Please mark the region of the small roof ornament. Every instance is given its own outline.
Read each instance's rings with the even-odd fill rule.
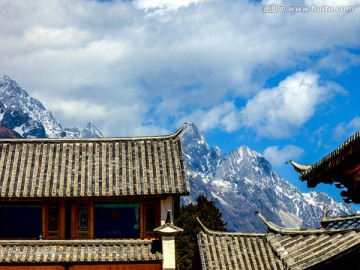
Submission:
[[[310,168],[311,168],[311,165],[302,165],[291,160],[287,161],[285,164],[291,163],[296,171],[300,173],[303,173]]]
[[[173,224],[171,218],[171,212],[172,211],[168,210],[166,219],[165,224],[162,225],[152,230],[160,236],[175,236],[179,234],[184,230],[174,225]]]

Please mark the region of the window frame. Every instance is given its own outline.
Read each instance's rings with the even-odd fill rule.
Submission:
[[[71,206],[71,239],[93,239],[94,237],[94,202],[91,200],[82,200],[78,201],[74,201]],[[87,235],[82,235],[82,234],[87,231],[81,231],[77,228],[79,228],[79,209],[82,208],[87,208],[88,210],[88,228]]]
[[[142,239],[153,239],[157,238],[155,234],[152,230],[147,230],[146,225],[147,227],[147,215],[146,211],[147,206],[151,206],[154,208],[155,212],[155,221],[154,228],[152,229],[154,229],[161,225],[160,224],[161,220],[160,215],[160,202],[158,201],[143,201],[142,205],[143,207],[142,215],[142,219],[141,219],[143,223],[142,226]]]
[[[61,200],[52,200],[48,201],[43,201],[42,206],[42,235],[43,239],[65,239],[65,201]],[[48,221],[49,215],[49,209],[51,208],[55,208],[57,207],[58,209],[58,231],[50,231],[48,230],[49,224],[49,219]],[[53,233],[57,232],[57,234],[56,235]]]
[[[142,213],[142,204],[143,204],[142,200],[96,200],[95,202],[94,200],[94,205],[97,204],[138,204],[139,209],[138,216],[139,220],[138,223],[139,225],[138,234],[140,236],[136,237],[96,237],[95,229],[94,230],[94,239],[142,239]],[[95,222],[96,224],[95,215],[95,205],[93,210],[94,212],[94,216],[93,227],[95,228]]]

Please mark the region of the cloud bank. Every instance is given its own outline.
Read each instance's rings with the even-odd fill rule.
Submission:
[[[90,119],[108,136],[156,133],[174,129],[181,121],[196,122],[204,131],[219,127],[229,132],[242,129],[251,130],[260,136],[287,137],[309,120],[319,108],[337,94],[341,88],[321,77],[321,71],[326,68],[341,73],[352,58],[353,65],[357,65],[359,57],[353,59],[347,50],[358,47],[360,40],[357,30],[360,26],[360,17],[356,12],[343,14],[331,13],[296,13],[268,14],[262,12],[261,4],[248,1],[141,1],[116,1],[108,2],[86,1],[39,1],[34,2],[22,1],[1,1],[0,6],[0,74],[8,74],[31,94],[42,101],[64,125],[81,125]],[[283,72],[287,74],[275,85],[265,87],[269,79]],[[354,1],[343,1],[343,5],[359,5]],[[336,58],[340,65],[327,65]]]

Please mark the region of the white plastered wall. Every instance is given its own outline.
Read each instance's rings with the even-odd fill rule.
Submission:
[[[175,270],[176,265],[175,258],[175,237],[173,236],[162,236],[161,238],[162,242],[163,262],[163,270]],[[169,209],[171,212],[171,218],[173,222],[174,202],[174,200],[172,196],[168,196],[166,199],[162,199],[160,203],[161,205],[161,225],[164,225],[167,217],[167,213]]]
[[[171,212],[171,218],[173,222],[174,203],[174,200],[172,196],[168,196],[166,199],[162,199],[160,203],[161,203],[161,225],[165,224],[166,219],[168,210],[172,211]]]

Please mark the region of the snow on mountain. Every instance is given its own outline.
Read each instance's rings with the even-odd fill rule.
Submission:
[[[52,138],[61,138],[66,137],[70,138],[83,137],[103,137],[100,131],[95,126],[90,123],[88,123],[86,127],[82,129],[76,127],[72,128],[63,128],[56,120],[50,111],[46,110],[40,101],[29,96],[27,92],[22,89],[17,83],[8,76],[4,75],[0,80],[0,123],[19,133],[23,137],[32,137],[43,138],[47,137]]]
[[[204,194],[213,200],[221,210],[229,230],[236,231],[260,232],[266,229],[264,224],[254,212],[260,211],[276,224],[287,227],[318,227],[323,214],[324,205],[330,211],[329,215],[340,215],[353,214],[357,211],[350,206],[336,201],[324,193],[319,192],[301,193],[297,188],[273,171],[270,163],[258,153],[245,146],[238,147],[228,154],[223,154],[219,148],[212,148],[208,145],[204,136],[195,125],[191,124],[187,126],[182,136],[184,143],[187,166],[187,171],[191,187],[191,195],[187,198],[183,198],[183,203],[194,201],[199,194]]]

